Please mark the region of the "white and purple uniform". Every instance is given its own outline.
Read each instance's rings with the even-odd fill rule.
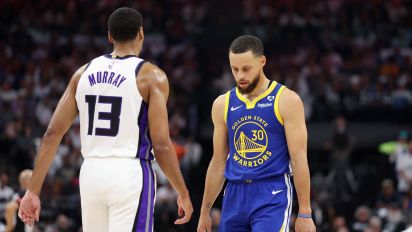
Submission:
[[[148,232],[153,231],[153,216],[156,182],[151,163],[154,159],[148,125],[148,108],[137,88],[136,79],[137,74],[144,61],[136,56],[114,57],[110,55],[103,55],[92,60],[87,66],[78,83],[76,97],[80,120],[81,153],[85,159],[80,172],[80,188],[82,211],[83,231],[88,232],[121,231]]]

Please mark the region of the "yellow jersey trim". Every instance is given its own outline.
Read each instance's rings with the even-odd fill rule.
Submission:
[[[275,82],[274,80],[273,83],[269,86],[270,87],[266,90],[260,95],[251,101],[242,95],[239,91],[237,87],[236,88],[236,94],[239,100],[240,100],[246,104],[246,108],[249,109],[250,109],[254,108],[257,102],[265,97],[271,92],[273,91],[277,84],[276,80]]]
[[[284,232],[285,230],[285,226],[286,222],[283,222],[281,229],[280,228],[279,232]]]
[[[224,115],[224,120],[226,124],[227,121],[228,109],[229,105],[230,91],[228,91],[225,96],[225,100]]]
[[[274,105],[274,109],[276,117],[281,125],[283,125],[284,124],[283,119],[280,114],[279,105],[279,98],[281,94],[285,88],[285,86],[282,86],[277,93],[275,99]]]

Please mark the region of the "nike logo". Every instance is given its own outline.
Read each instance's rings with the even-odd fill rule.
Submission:
[[[235,107],[232,106],[231,108],[231,111],[234,111],[242,107],[242,105]]]
[[[283,190],[274,191],[273,189],[272,194],[273,195],[275,195],[283,191]]]

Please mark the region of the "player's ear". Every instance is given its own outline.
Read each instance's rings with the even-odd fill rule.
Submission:
[[[261,57],[261,66],[264,67],[266,63],[266,58],[263,54]]]
[[[138,34],[139,35],[137,35],[139,40],[144,40],[144,34],[143,27],[140,27]]]
[[[108,38],[109,42],[113,44],[114,42],[114,41],[111,35],[110,34],[109,30],[108,33]]]

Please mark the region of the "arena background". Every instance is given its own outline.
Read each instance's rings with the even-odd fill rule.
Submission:
[[[196,211],[189,225],[173,226],[176,215],[175,193],[158,172],[158,188],[155,212],[155,232],[195,231],[204,184],[205,172],[212,153],[210,112],[212,100],[234,86],[228,63],[227,51],[231,41],[241,34],[257,35],[263,40],[268,61],[265,70],[267,76],[286,85],[300,95],[304,103],[309,135],[308,151],[312,180],[312,203],[314,219],[319,231],[401,231],[411,225],[412,193],[408,188],[408,182],[412,177],[412,141],[409,146],[412,128],[412,2],[399,0],[373,0],[367,1],[345,0],[278,0],[205,1],[197,0],[126,1],[116,0],[1,0],[0,6],[0,232],[4,229],[2,225],[5,204],[19,191],[17,176],[21,170],[32,167],[36,151],[56,104],[73,72],[94,57],[112,51],[106,37],[108,15],[119,6],[130,6],[140,11],[144,17],[145,43],[141,57],[164,69],[169,78],[171,94],[168,106],[171,132]],[[43,187],[41,220],[36,226],[36,231],[81,231],[78,175],[82,160],[80,152],[79,128],[77,121],[64,138]],[[213,218],[218,224],[221,201],[220,196],[213,211]]]

